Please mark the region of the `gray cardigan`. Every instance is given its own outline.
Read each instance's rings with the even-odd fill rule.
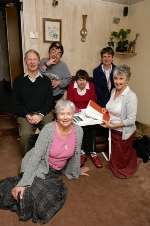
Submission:
[[[25,156],[22,161],[21,168],[21,172],[25,172],[24,173],[22,178],[17,185],[18,186],[30,186],[33,182],[33,181],[36,176],[43,179],[45,178],[45,174],[47,174],[49,170],[49,166],[48,161],[49,150],[52,144],[53,139],[55,122],[50,122],[52,123],[47,124],[41,131],[35,145]],[[63,171],[64,174],[70,179],[74,178],[78,178],[80,174],[80,156],[82,140],[83,135],[83,131],[81,127],[75,125],[76,137],[75,153],[74,154],[67,164]]]
[[[122,139],[125,140],[127,139],[135,132],[136,128],[135,124],[137,111],[137,97],[135,93],[128,87],[128,91],[127,91],[126,95],[123,96],[122,106],[121,111],[121,119],[123,123],[124,127],[123,125]],[[114,92],[114,91],[115,90],[111,91]]]
[[[59,62],[59,63],[52,65],[48,66],[46,70],[45,71],[42,67],[48,60],[48,58],[43,58],[40,63],[40,70],[43,75],[45,75],[50,78],[53,78],[53,75],[56,79],[57,77],[60,81],[60,85],[54,89],[53,90],[53,96],[56,96],[60,94],[64,94],[64,91],[70,82],[71,80],[71,74],[69,70],[67,64],[62,61]]]

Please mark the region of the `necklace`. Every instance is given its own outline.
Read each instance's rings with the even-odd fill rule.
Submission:
[[[68,145],[66,144],[64,144],[64,149],[67,150],[68,150]]]
[[[70,126],[67,130],[63,130],[63,128],[61,128],[58,124],[57,122],[56,127],[58,132],[61,137],[65,137],[71,133],[73,128],[73,125]]]
[[[68,144],[69,136],[70,136],[72,132],[74,127],[73,126],[72,124],[67,130],[62,130],[64,129],[60,127],[58,123],[56,123],[56,126],[57,132],[61,140],[61,146],[63,150],[67,151],[69,148],[69,142]]]
[[[67,150],[68,150],[69,146],[67,142],[68,140],[68,136],[62,137],[64,136],[61,136],[62,148],[62,149]]]

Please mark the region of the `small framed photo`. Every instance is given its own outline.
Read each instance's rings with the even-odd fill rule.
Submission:
[[[53,19],[47,18],[43,18],[43,42],[61,42],[61,20],[59,19]]]

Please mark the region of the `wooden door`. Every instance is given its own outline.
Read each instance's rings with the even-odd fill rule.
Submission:
[[[9,68],[8,53],[7,37],[6,33],[7,35],[6,28],[6,24],[5,20],[6,22],[5,12],[5,8],[0,6],[0,82],[7,81],[9,82],[10,80]]]
[[[23,73],[22,50],[21,40],[20,23],[20,14],[19,10],[15,4],[9,4],[5,6],[6,16],[6,23],[7,33],[8,51],[9,62],[10,78],[11,84],[12,86],[13,82],[16,78],[17,77]]]

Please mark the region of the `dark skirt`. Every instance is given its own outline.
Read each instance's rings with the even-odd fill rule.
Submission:
[[[137,168],[137,157],[136,152],[133,147],[133,140],[134,136],[133,135],[126,140],[122,140],[122,133],[118,131],[112,130],[111,134],[112,138],[111,140],[112,144],[112,150],[109,165],[109,167],[112,172],[116,177],[123,178],[127,178],[131,176],[136,172]]]
[[[61,177],[61,172],[53,169],[50,169],[49,173],[44,180],[37,177],[34,180],[31,186],[27,187],[24,192],[23,199],[17,201],[12,198],[11,192],[12,188],[17,184],[20,179],[20,176],[16,177],[7,178],[1,181],[0,182],[0,208],[4,209],[8,209],[12,211],[15,211],[19,217],[19,220],[25,221],[31,219],[34,223],[38,223],[43,224],[48,222],[63,206],[66,198],[66,194],[67,192],[66,187],[65,187]]]

